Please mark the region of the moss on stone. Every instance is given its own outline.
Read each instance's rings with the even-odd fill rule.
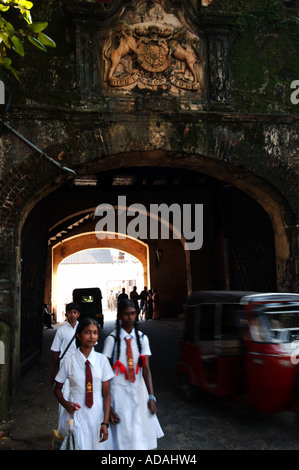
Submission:
[[[232,35],[230,62],[233,74],[232,96],[235,106],[239,111],[252,112],[276,112],[299,113],[299,108],[291,104],[291,82],[299,78],[299,61],[298,52],[299,30],[299,19],[297,11],[284,7],[284,2],[275,0],[268,0],[264,2],[253,1],[244,3]]]

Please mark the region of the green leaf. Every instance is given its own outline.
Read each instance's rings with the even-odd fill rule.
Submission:
[[[9,41],[9,36],[4,32],[0,32],[0,39],[2,40],[6,47],[11,48],[11,45]]]
[[[31,16],[30,11],[35,1],[23,0],[0,0],[0,71],[2,66],[10,71],[15,77],[18,80],[20,80],[18,71],[13,68],[11,58],[5,55],[12,49],[21,56],[25,56],[25,50],[24,37],[27,37],[29,41],[36,47],[45,52],[47,52],[48,47],[56,47],[55,41],[42,32],[48,27],[48,22],[42,21],[33,22]],[[15,31],[14,25],[7,21],[6,20],[6,13],[9,9],[13,9],[19,12],[19,16],[23,22],[23,26],[25,20],[25,26],[22,28],[18,26]]]
[[[8,4],[14,8],[30,10],[33,6],[33,3],[29,1],[25,0],[6,0],[4,3]],[[3,0],[1,1],[3,2]]]
[[[7,67],[11,65],[12,61],[10,58],[6,57],[4,60],[4,65]]]
[[[11,60],[7,58],[5,58],[4,61],[4,67],[10,71],[15,77],[19,82],[20,80],[20,78],[19,78],[17,70],[13,68],[10,64],[11,64]]]
[[[35,37],[28,35],[30,36],[27,36],[29,41],[35,46],[40,49],[46,52],[47,52],[47,50],[43,44],[38,41]]]
[[[19,37],[13,36],[11,39],[16,51],[19,55],[24,56],[25,54],[22,42],[17,38]]]
[[[2,29],[6,30],[5,31],[8,35],[8,36],[12,37],[15,31],[15,30],[12,24],[6,21],[5,21],[2,26]]]
[[[28,27],[30,30],[31,31],[35,33],[38,33],[42,31],[48,26],[48,22],[36,22],[29,24]]]
[[[53,48],[57,46],[56,45],[54,41],[49,37],[43,33],[39,33],[37,37],[37,38],[44,46],[53,47]]]
[[[29,25],[30,23],[31,25],[32,21],[31,15],[29,11],[24,9],[21,9],[20,12],[22,16]]]
[[[23,9],[28,9],[28,10],[32,8],[33,7],[33,3],[29,1],[25,0],[19,0],[18,3],[23,7],[25,8]]]

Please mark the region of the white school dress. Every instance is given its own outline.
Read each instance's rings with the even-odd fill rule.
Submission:
[[[102,382],[107,381],[113,378],[114,374],[107,358],[102,354],[97,352],[92,349],[87,359],[89,360],[91,368],[93,380],[93,406],[89,409],[85,404],[85,366],[86,358],[78,348],[73,356],[67,358],[64,362],[55,379],[58,383],[64,383],[67,378],[70,382],[71,393],[70,396],[70,401],[80,404],[81,408],[75,412],[73,416],[74,422],[74,433],[78,443],[80,450],[110,450],[112,446],[112,441],[109,428],[109,436],[108,440],[102,443],[99,442],[99,436],[100,426],[104,419],[102,388]]]
[[[51,351],[56,352],[60,352],[60,357],[62,356],[68,345],[74,336],[79,323],[78,320],[73,328],[68,322],[67,322],[58,328],[51,346]],[[69,415],[63,407],[59,403],[58,410],[58,423],[57,430],[60,435],[64,436],[68,430],[68,423]],[[76,341],[74,338],[73,340],[59,364],[59,368],[61,368],[64,360],[68,357],[74,354],[76,350]],[[69,400],[70,389],[68,380],[66,380],[63,386],[62,391],[63,395],[65,399]]]
[[[77,328],[78,324],[78,320],[73,328],[68,322],[67,322],[60,327],[59,328],[56,333],[53,342],[50,349],[54,352],[60,352],[60,357],[62,356],[67,347],[74,336]],[[57,428],[59,435],[64,436],[68,430],[68,423],[69,416],[65,409],[59,404],[58,409],[58,426]],[[60,369],[64,360],[68,357],[75,353],[76,349],[76,341],[74,338],[59,364]],[[66,380],[63,386],[62,391],[65,398],[69,400],[70,388],[68,380]]]
[[[111,425],[111,431],[115,450],[144,450],[155,449],[157,446],[157,438],[163,437],[163,432],[161,428],[156,414],[152,415],[148,407],[149,394],[142,374],[142,368],[139,368],[134,384],[126,379],[126,373],[122,373],[119,369],[125,369],[116,367],[114,379],[111,382],[111,403],[113,408],[120,418],[120,422],[115,425]],[[120,334],[121,347],[119,360],[121,364],[127,368],[126,344],[125,338],[132,336],[132,342],[131,342],[135,372],[136,372],[139,356],[139,352],[136,339],[135,330],[133,329],[130,335],[121,327]],[[105,339],[103,354],[112,359],[114,365],[116,358],[116,350],[115,339],[116,333],[115,331]],[[139,332],[142,349],[141,354],[145,356],[150,356],[151,354],[148,337]]]

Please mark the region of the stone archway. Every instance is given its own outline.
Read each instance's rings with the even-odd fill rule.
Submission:
[[[114,238],[112,239],[107,236],[100,239],[97,236],[96,232],[88,232],[69,237],[58,243],[52,247],[52,282],[51,288],[48,284],[52,292],[46,292],[46,297],[52,298],[52,309],[53,313],[57,313],[56,295],[57,291],[57,270],[60,263],[67,257],[79,251],[94,248],[113,248],[125,251],[138,259],[141,263],[143,267],[144,279],[144,285],[149,285],[149,250],[148,245],[140,240],[134,239],[126,235],[119,238],[119,234],[114,234]]]
[[[144,285],[153,287],[157,287],[157,281],[162,291],[170,291],[169,275],[167,275],[161,284],[161,269],[159,257],[163,251],[169,252],[169,246],[173,247],[177,254],[177,260],[174,264],[179,267],[179,274],[170,277],[182,286],[177,290],[179,297],[183,298],[192,291],[192,285],[190,263],[190,253],[185,247],[186,242],[182,233],[165,218],[156,215],[139,206],[140,213],[147,228],[151,225],[149,221],[155,219],[160,227],[164,226],[169,231],[169,239],[163,240],[140,239],[131,233],[122,234],[117,228],[114,233],[108,229],[100,232],[94,219],[96,208],[89,208],[88,211],[90,218],[83,228],[79,227],[77,222],[70,226],[70,233],[62,237],[59,242],[53,243],[48,252],[48,262],[45,291],[45,303],[51,304],[51,310],[56,314],[57,270],[58,266],[63,259],[76,252],[92,248],[115,248],[128,253],[137,258],[143,266],[144,278]],[[130,209],[125,206],[116,206],[116,212]],[[64,224],[68,225],[68,219],[73,220],[74,214],[62,220]],[[80,212],[75,215],[84,219],[84,213]],[[165,259],[163,259],[162,270],[165,274]],[[55,230],[61,229],[59,222]]]
[[[181,169],[187,169],[193,172],[209,175],[240,189],[249,195],[263,207],[269,216],[272,224],[276,247],[277,291],[284,291],[285,287],[283,283],[285,270],[288,259],[294,255],[293,249],[296,245],[291,238],[292,232],[287,227],[292,224],[292,213],[290,202],[285,200],[282,194],[275,190],[269,183],[265,183],[260,177],[249,172],[243,174],[223,161],[208,160],[198,155],[183,154],[175,155],[162,151],[131,154],[125,153],[110,156],[109,158],[90,163],[81,168],[80,176],[101,172],[113,168],[125,168],[133,165],[146,167],[154,164],[161,167],[169,167]],[[18,214],[18,235],[21,234],[23,224],[31,208],[45,200],[48,195],[52,194],[57,187],[63,187],[64,183],[56,183],[56,187],[50,184],[40,186],[35,190],[34,197],[27,200],[26,206]],[[17,317],[20,318],[21,309],[20,304],[20,294],[15,297]],[[15,263],[20,267],[21,251],[19,251],[20,243],[15,251],[17,255]],[[20,334],[19,327],[13,329],[16,339],[15,344],[19,343]],[[20,282],[19,276],[20,272],[16,271],[17,282]],[[41,228],[37,219],[38,230]],[[14,356],[18,363],[18,355]],[[81,209],[87,208],[85,204]]]
[[[287,208],[283,206],[283,201],[280,200],[279,195],[275,192],[256,176],[251,174],[241,175],[236,171],[232,172],[230,167],[222,162],[216,161],[205,161],[200,158],[192,158],[187,155],[181,155],[179,160],[172,164],[172,168],[187,168],[194,172],[208,175],[221,181],[230,184],[247,194],[261,206],[268,215],[272,225],[275,242],[277,275],[277,286],[278,290],[284,290],[284,275],[287,263],[291,255],[291,242],[287,228],[290,223],[290,219]],[[96,165],[92,164],[87,166],[82,176],[95,173],[100,174],[107,169],[106,162],[100,162]],[[186,251],[187,293],[192,289],[192,282],[190,270],[190,253]],[[122,169],[128,168],[129,161],[133,159],[136,165],[135,155],[121,154]],[[109,168],[113,162],[112,168],[118,168],[120,160],[118,156],[110,156],[110,161]],[[152,163],[152,159],[146,161],[143,155],[139,155],[139,164],[135,167]],[[153,161],[157,163],[157,158],[161,162],[161,152],[154,152]],[[172,156],[164,154],[162,169]],[[84,246],[80,249],[99,246],[96,244],[88,246]],[[51,298],[51,295],[46,295],[47,299]],[[147,280],[146,284],[151,285]]]

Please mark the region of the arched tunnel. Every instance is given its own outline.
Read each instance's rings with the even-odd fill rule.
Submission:
[[[213,176],[189,169],[152,166],[136,166],[107,170],[84,175],[52,192],[38,202],[27,218],[22,231],[21,348],[21,363],[24,367],[40,350],[42,338],[42,306],[45,301],[55,314],[57,289],[56,281],[57,267],[63,259],[73,253],[89,248],[115,248],[135,256],[142,263],[144,271],[144,285],[158,288],[162,304],[163,317],[175,316],[182,312],[185,297],[193,290],[230,289],[267,291],[276,290],[276,272],[273,228],[268,215],[258,202],[243,191]],[[203,240],[200,250],[184,250],[184,237],[175,236],[175,214],[172,208],[180,211],[181,221],[180,232],[184,235],[184,211],[188,210],[192,216],[193,238],[198,237],[201,231]],[[154,238],[150,232],[151,224],[151,208],[163,205],[169,209],[165,214],[168,218],[164,223],[170,227],[165,237],[161,223]],[[106,205],[114,209],[115,222],[113,231],[97,215],[97,207]],[[136,214],[127,212],[126,227],[120,227],[119,212],[136,207]],[[130,236],[126,230],[131,222],[139,238]],[[195,209],[200,206],[204,209],[202,219],[197,219]],[[100,220],[102,231],[97,230]],[[146,214],[142,213],[140,208],[145,208]],[[118,206],[121,200],[125,207]]]

